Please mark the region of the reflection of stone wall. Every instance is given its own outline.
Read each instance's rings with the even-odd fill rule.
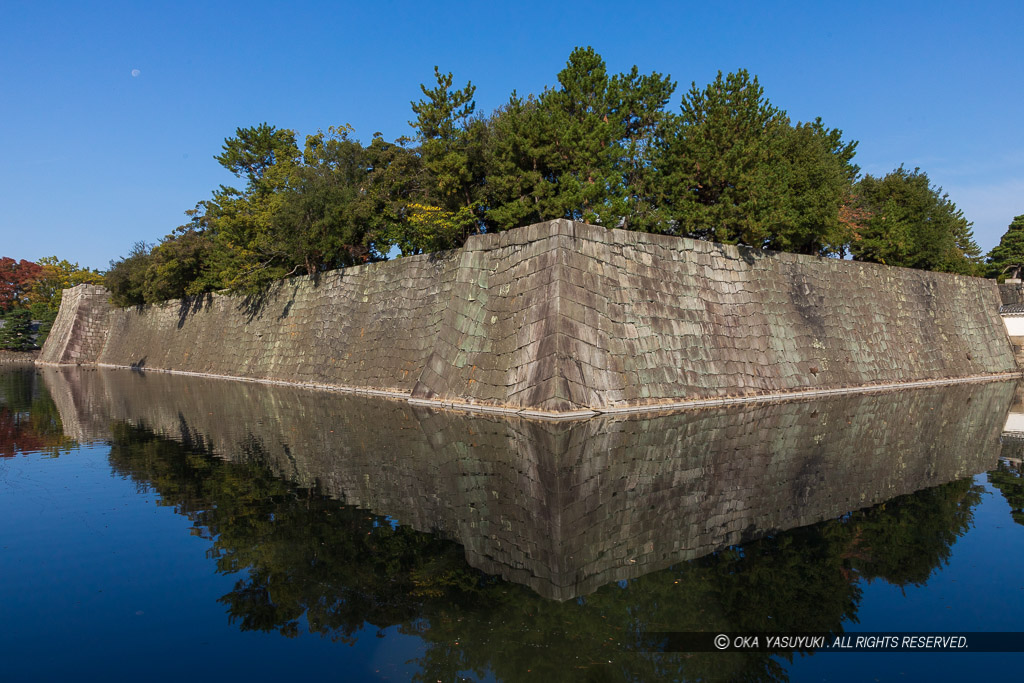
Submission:
[[[638,576],[763,534],[817,522],[900,495],[991,469],[1000,454],[999,436],[1016,385],[1009,383],[972,384],[883,394],[834,397],[821,400],[700,410],[648,418],[600,418],[569,424],[435,411],[400,401],[366,398],[287,387],[132,372],[44,369],[52,395],[71,397],[59,404],[62,415],[72,410],[79,433],[101,433],[110,420],[126,420],[175,438],[208,445],[227,460],[262,460],[284,477],[424,531],[435,531],[463,543],[469,564],[530,586],[544,596],[565,599],[590,592],[610,581]]]
[[[87,362],[272,380],[387,390],[420,399],[553,412],[660,406],[689,400],[757,395],[1016,372],[1017,366],[1000,316],[997,288],[992,281],[861,263],[746,250],[706,242],[600,228],[567,221],[555,221],[503,233],[472,237],[461,251],[409,258],[281,282],[260,302],[221,296],[115,311],[90,318],[72,290],[41,360],[53,363]],[[95,326],[109,331],[102,341],[75,346],[74,339],[93,339]]]

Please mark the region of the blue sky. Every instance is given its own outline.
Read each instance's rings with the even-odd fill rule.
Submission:
[[[489,112],[506,101],[510,92],[537,93],[554,82],[574,46],[593,45],[614,73],[631,68],[670,74],[679,84],[672,108],[693,80],[702,87],[717,74],[744,68],[757,75],[770,100],[796,120],[822,119],[859,143],[856,161],[864,172],[881,175],[900,165],[921,167],[973,221],[976,240],[985,251],[994,246],[1014,216],[1024,213],[1024,51],[1020,50],[1024,2],[816,2],[644,3],[633,9],[621,2],[517,2],[485,7],[485,3],[374,2],[370,3],[293,2],[29,2],[4,0],[0,14],[0,256],[33,259],[52,254],[102,270],[139,240],[155,242],[185,220],[183,212],[233,178],[212,159],[235,129],[266,122],[304,134],[347,122],[365,142],[378,130],[388,139],[409,133],[410,101],[419,98],[418,84],[431,81],[434,64],[475,85],[478,111]]]

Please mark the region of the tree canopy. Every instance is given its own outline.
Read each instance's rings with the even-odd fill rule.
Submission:
[[[989,277],[998,277],[1003,275],[1008,268],[1019,267],[1024,271],[1024,214],[1015,217],[1001,238],[999,244],[991,250],[987,257],[986,261]]]
[[[927,175],[917,168],[910,172],[902,166],[880,179],[867,174],[857,185],[858,199],[867,216],[851,237],[850,250],[855,259],[900,266],[972,275],[981,274],[981,251],[973,239],[970,222],[941,189],[931,185]]]
[[[854,159],[857,143],[822,121],[795,122],[767,97],[757,78],[741,68],[702,87],[695,83],[672,105],[676,84],[669,75],[640,72],[636,66],[615,75],[592,47],[574,49],[553,84],[538,95],[512,93],[505,104],[489,114],[478,112],[472,81],[460,86],[454,75],[435,66],[432,83],[420,85],[420,98],[411,102],[411,135],[389,142],[376,133],[368,145],[358,140],[351,126],[338,125],[305,137],[301,148],[297,132],[267,123],[237,129],[214,159],[239,179],[241,187],[221,186],[187,213],[187,221],[154,246],[138,245],[111,266],[108,276],[116,304],[138,304],[220,290],[253,294],[274,280],[405,255],[457,248],[472,234],[496,232],[555,218],[778,250],[969,274],[980,274],[980,253],[964,216],[923,171],[899,168],[884,177],[860,176]]]
[[[0,313],[28,305],[28,295],[34,283],[41,273],[41,269],[38,264],[24,259],[17,261],[9,257],[2,257],[0,261]]]

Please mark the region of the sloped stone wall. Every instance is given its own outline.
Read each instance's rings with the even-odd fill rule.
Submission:
[[[438,342],[413,397],[558,411],[668,404],[683,401],[962,377],[1016,371],[1017,365],[998,314],[999,295],[990,280],[790,254],[761,252],[699,241],[600,228],[564,220],[474,239],[467,243]]]
[[[102,287],[84,284],[63,291],[60,309],[37,361],[46,364],[91,364],[96,362],[110,335],[110,318],[114,310],[108,301],[109,293]]]
[[[981,279],[790,254],[759,252],[694,240],[613,230],[561,220],[501,233],[472,237],[461,251],[398,260],[282,282],[259,300],[215,295],[134,309],[101,311],[94,289],[69,296],[41,359],[50,363],[94,363],[393,392],[417,400],[553,414],[671,406],[693,401],[1005,374],[1019,371],[998,311],[1000,300],[995,283]]]
[[[317,278],[299,277],[279,283],[260,298],[211,295],[161,304],[113,310],[109,317],[107,338],[92,360],[99,365],[124,366],[266,380],[351,387],[408,393],[419,375],[431,349],[446,305],[457,254],[441,253],[329,272]]]

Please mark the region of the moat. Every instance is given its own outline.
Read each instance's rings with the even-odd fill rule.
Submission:
[[[879,680],[984,676],[991,680],[1015,680],[1019,653],[659,653],[645,646],[649,632],[857,633],[862,632],[1024,632],[1024,493],[1018,437],[1003,430],[1021,391],[1015,382],[997,382],[564,423],[439,411],[398,401],[251,383],[116,370],[1,366],[0,379],[0,606],[3,680],[55,679],[89,674],[164,680],[293,676],[296,671],[345,680]]]

